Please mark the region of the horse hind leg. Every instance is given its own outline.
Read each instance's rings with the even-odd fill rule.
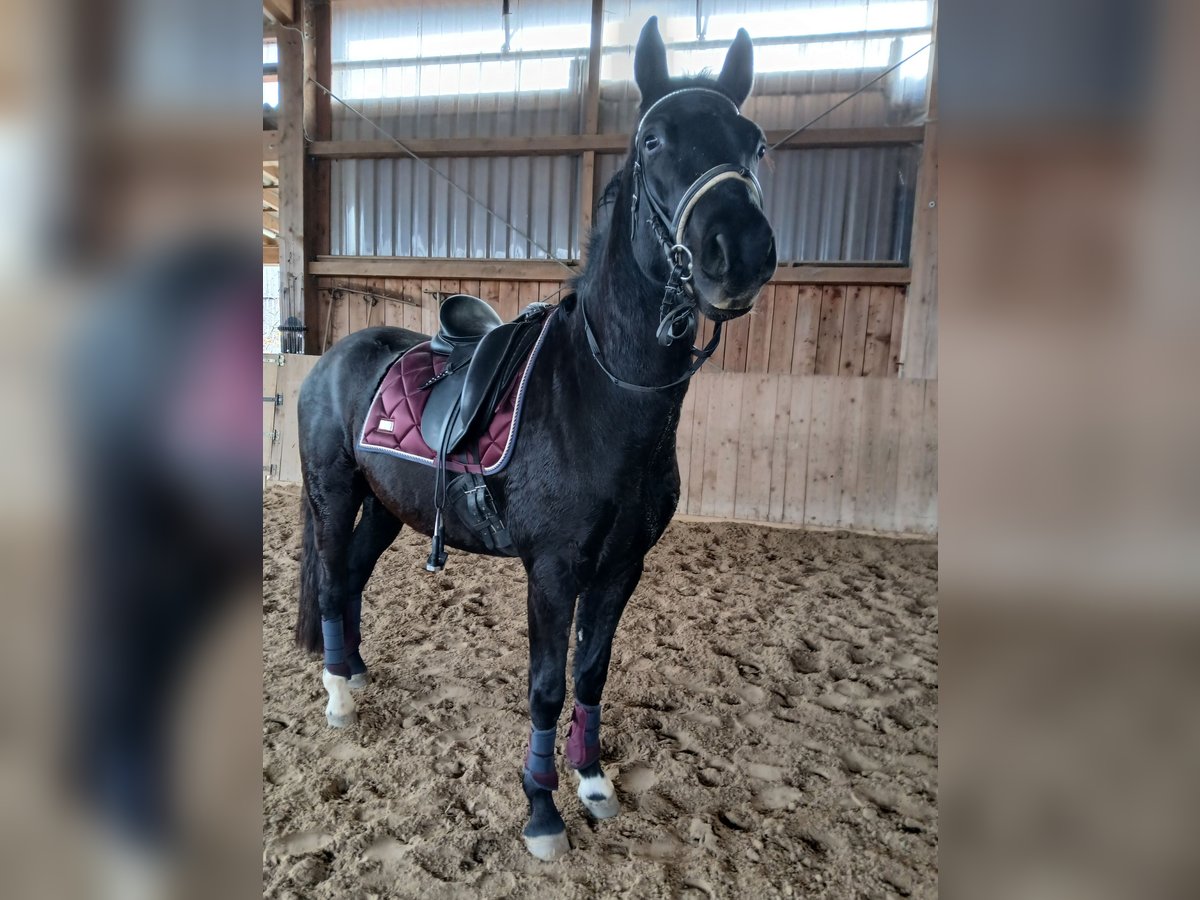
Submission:
[[[368,495],[363,504],[361,517],[353,533],[348,562],[347,600],[344,621],[346,656],[350,671],[349,688],[359,690],[367,686],[370,680],[369,670],[361,655],[361,614],[363,591],[381,555],[393,542],[401,530],[402,522],[389,513],[375,495]]]
[[[357,721],[357,712],[350,690],[350,671],[346,650],[345,618],[348,594],[348,564],[356,514],[363,501],[365,490],[351,469],[344,464],[333,464],[318,472],[305,471],[306,513],[311,519],[306,528],[304,553],[315,555],[320,626],[325,665],[321,680],[329,696],[326,712],[327,724],[337,728],[349,726]],[[306,602],[302,592],[301,604]],[[311,543],[308,535],[311,524]]]

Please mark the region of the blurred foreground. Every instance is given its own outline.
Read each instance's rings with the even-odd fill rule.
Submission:
[[[1077,898],[1193,895],[1200,786],[1200,473],[1200,284],[1195,273],[1200,205],[1195,2],[968,2],[940,11],[940,291],[942,599],[942,868],[951,896]],[[0,749],[0,864],[7,896],[249,896],[261,892],[260,607],[257,598],[260,410],[254,395],[260,191],[260,11],[237,3],[142,2],[33,4],[15,10],[1,39],[6,83],[0,126],[3,298],[8,337],[0,383],[9,417],[0,454],[4,588]]]

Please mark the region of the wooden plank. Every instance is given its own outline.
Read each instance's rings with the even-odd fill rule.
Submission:
[[[778,374],[790,374],[792,370],[792,360],[795,337],[795,326],[799,287],[792,285],[777,285],[774,290],[774,298],[769,342],[767,371]]]
[[[809,475],[809,463],[813,391],[817,379],[813,376],[791,376],[787,380],[791,385],[787,415],[787,439],[784,461],[783,494],[781,512],[777,521],[799,524],[805,524],[805,512]],[[778,397],[781,401],[785,393],[782,388]]]
[[[863,368],[870,295],[870,288],[858,285],[851,285],[846,287],[845,298],[845,310],[843,322],[841,348],[837,373],[844,377],[857,377],[862,375]]]
[[[436,330],[438,311],[442,297],[442,283],[440,278],[423,278],[421,282],[421,289],[420,296],[421,304],[416,314],[417,318],[412,328],[425,334],[433,334]]]
[[[907,289],[899,286],[895,291],[892,318],[892,327],[889,344],[889,360],[888,375],[897,376],[900,371],[901,355],[907,296]]]
[[[862,438],[864,381],[860,378],[850,378],[842,376],[839,380],[837,391],[839,414],[837,425],[840,432],[840,481],[838,485],[839,507],[837,524],[844,527],[855,527],[857,513],[857,479]]]
[[[925,395],[930,384],[936,393],[936,382],[923,379],[898,379],[902,384],[899,390],[897,407],[899,419],[897,477],[895,511],[891,531],[922,531],[927,512],[929,492],[928,483],[930,467],[926,458],[929,448],[924,431],[927,416]],[[932,470],[936,474],[936,459]]]
[[[279,249],[278,245],[273,243],[269,244],[264,241],[263,248],[263,265],[279,265]]]
[[[503,320],[507,322],[516,317],[519,308],[518,287],[521,282],[512,281],[500,282],[498,298],[499,304],[498,312]]]
[[[816,359],[823,292],[820,287],[810,286],[799,287],[791,372],[795,375],[811,375],[816,373]]]
[[[685,393],[681,406],[676,432],[676,455],[680,482],[677,512],[686,512],[688,500],[692,444],[692,429],[696,392],[689,389]]]
[[[404,139],[403,146],[421,158],[438,157],[531,156],[581,154],[588,151],[599,153],[622,153],[628,148],[629,134],[605,133],[532,137],[507,137]],[[793,136],[782,146],[789,148],[883,146],[917,143],[924,139],[926,129],[921,126],[809,129]],[[406,158],[410,154],[390,140],[320,140],[311,142],[310,155],[320,158],[339,159]],[[771,130],[766,133],[768,143],[773,144],[789,134],[786,130]]]
[[[280,369],[278,380],[278,392],[283,395],[283,401],[276,413],[277,428],[279,432],[279,446],[280,460],[278,464],[279,481],[292,483],[301,481],[301,474],[299,450],[299,434],[296,411],[298,395],[303,381],[319,357],[288,354],[284,356],[285,364]]]
[[[909,267],[854,265],[846,266],[798,265],[779,267],[771,280],[777,284],[863,284],[867,285],[880,284],[907,284],[911,274]]]
[[[872,286],[870,292],[865,350],[862,375],[867,376],[887,376],[889,369],[889,356],[895,288],[884,286]]]
[[[528,305],[541,299],[541,284],[538,282],[519,282],[517,296],[517,310],[513,315],[506,318],[506,321],[513,318],[528,306]]]
[[[722,363],[723,371],[727,373],[744,373],[746,369],[747,354],[749,341],[750,321],[748,315],[726,322],[723,341],[726,345]]]
[[[752,521],[768,521],[771,503],[771,490],[779,378],[766,374],[756,373],[746,375],[742,380],[742,384],[738,465],[734,517]]]
[[[864,381],[862,434],[857,481],[857,494],[856,523],[858,527],[881,531],[890,531],[894,528],[900,420],[898,402],[899,391],[905,387],[903,380],[891,378],[871,378]]]
[[[837,375],[841,351],[842,327],[845,310],[845,286],[836,285],[823,288],[815,364],[815,373],[819,375]]]
[[[804,506],[804,522],[811,525],[830,526],[836,525],[840,514],[841,454],[841,424],[837,390],[842,380],[831,376],[813,376],[812,381],[811,418],[808,449],[807,484]]]
[[[749,331],[746,361],[746,372],[765,373],[768,369],[775,289],[773,285],[767,284],[761,291],[747,317],[749,321]]]
[[[318,255],[309,267],[315,275],[353,277],[437,277],[508,280],[563,280],[578,272],[578,263],[572,262],[565,267],[555,260],[517,260],[339,256]],[[778,268],[771,284],[906,284],[911,272],[907,267],[880,267],[795,266]]]
[[[919,499],[920,521],[920,531],[936,533],[938,529],[938,383],[937,379],[928,379],[926,383],[923,408],[922,444],[924,453],[922,462]]]
[[[344,292],[344,299],[347,309],[347,334],[353,333],[366,328],[370,307],[370,298],[360,293]]]
[[[276,472],[272,467],[274,446],[276,442],[274,438],[276,406],[274,402],[263,400],[263,471],[264,479],[275,480]],[[263,355],[263,397],[274,397],[277,391],[277,384],[280,367],[277,354]]]
[[[684,511],[690,514],[699,514],[702,504],[708,420],[708,410],[711,387],[717,376],[712,374],[702,374],[693,378],[687,392],[693,398],[691,444],[688,477],[688,503]]]
[[[467,279],[460,282],[460,289],[461,293],[476,297],[480,296],[481,282],[477,279]]]
[[[708,422],[706,439],[702,514],[723,518],[734,517],[738,465],[739,429],[739,406],[744,375],[726,372],[716,376],[709,399]]]
[[[278,164],[279,156],[279,132],[276,128],[271,130],[264,130],[262,133],[262,160],[264,164]]]
[[[503,283],[495,280],[486,280],[479,283],[479,291],[478,296],[486,301],[500,314],[500,296],[501,288]]]

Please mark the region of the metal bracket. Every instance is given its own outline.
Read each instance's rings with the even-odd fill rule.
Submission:
[[[277,442],[278,438],[278,430],[273,430],[268,432],[264,430],[263,435],[265,437],[270,437],[272,443]]]
[[[277,393],[272,396],[262,396],[262,402],[266,403],[269,402],[278,407],[283,405],[283,396],[281,393]]]

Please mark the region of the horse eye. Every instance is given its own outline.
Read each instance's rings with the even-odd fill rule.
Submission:
[[[644,145],[646,149],[652,151],[658,148],[660,141],[656,135],[651,134],[645,138]]]
[[[757,158],[761,160],[765,155],[767,148],[765,144],[760,144],[757,150]]]

